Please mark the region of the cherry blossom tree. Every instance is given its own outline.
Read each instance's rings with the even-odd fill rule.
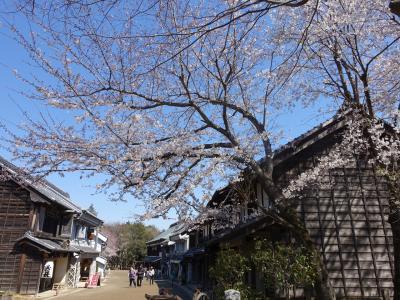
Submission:
[[[320,256],[302,222],[292,210],[293,196],[311,181],[317,182],[319,173],[339,166],[366,142],[378,154],[374,161],[387,171],[399,153],[396,138],[385,138],[382,134],[382,122],[375,121],[378,116],[391,124],[396,136],[400,90],[399,75],[399,20],[390,10],[388,1],[226,1],[210,3],[180,1],[126,2],[121,1],[84,3],[79,1],[66,4],[62,2],[42,3],[36,1],[21,9],[32,23],[32,30],[28,35],[12,26],[17,38],[33,60],[52,80],[44,80],[39,76],[16,75],[33,88],[28,96],[74,116],[75,122],[58,121],[49,117],[38,120],[29,117],[18,134],[6,129],[10,146],[16,158],[27,162],[33,174],[46,175],[53,172],[83,171],[88,177],[101,172],[109,177],[98,185],[99,190],[117,189],[116,199],[132,197],[143,203],[146,209],[145,218],[164,216],[171,210],[187,221],[207,213],[205,206],[215,189],[226,183],[237,180],[244,170],[251,170],[274,204],[274,211],[259,207],[262,213],[292,232],[316,257],[319,276],[317,284],[318,299],[335,299],[334,294]],[[355,112],[346,135],[348,148],[337,148],[314,169],[296,179],[283,191],[273,182],[273,149],[279,145],[280,131],[274,128],[274,115],[299,104],[309,105],[325,100],[331,108],[352,107]]]

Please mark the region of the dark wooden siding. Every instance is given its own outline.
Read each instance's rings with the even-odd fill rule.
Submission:
[[[13,291],[17,291],[18,280],[20,271],[21,261],[22,254],[16,253],[14,250],[15,241],[22,236],[29,228],[31,204],[28,191],[21,188],[18,185],[11,181],[0,181],[0,290]]]
[[[17,290],[18,273],[21,255],[11,255],[0,251],[0,290],[16,292]]]
[[[22,279],[21,283],[20,292],[22,294],[36,294],[38,287],[42,265],[42,259],[40,255],[31,251],[32,252],[28,254],[26,258],[22,275]]]
[[[316,187],[310,187],[304,192],[305,196],[301,200],[297,210],[316,244],[320,249],[334,287],[338,296],[347,298],[354,297],[364,298],[381,296],[380,291],[388,287],[393,294],[394,263],[392,230],[388,221],[389,211],[389,189],[383,177],[379,176],[374,167],[361,160],[354,159],[353,163],[343,168],[325,172],[321,179],[322,186]],[[316,165],[316,156],[327,155],[329,147],[321,142],[296,156],[280,168],[280,174],[277,179],[282,185],[286,185],[290,179],[307,169]]]

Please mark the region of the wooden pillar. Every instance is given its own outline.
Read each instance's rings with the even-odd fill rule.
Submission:
[[[36,295],[39,293],[40,285],[41,277],[43,269],[43,264],[44,262],[43,257],[42,259],[39,270],[38,278],[37,282]]]
[[[35,231],[36,215],[35,207],[33,203],[31,203],[29,215],[29,219],[28,223],[29,228],[31,231]]]
[[[21,256],[19,268],[19,271],[17,285],[17,293],[20,293],[21,291],[22,282],[23,278],[24,270],[26,259],[26,254],[22,254]]]

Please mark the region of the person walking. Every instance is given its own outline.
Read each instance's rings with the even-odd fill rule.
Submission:
[[[140,265],[137,271],[137,285],[139,288],[142,284],[142,282],[144,274],[144,270],[142,266],[143,265]]]
[[[132,287],[132,283],[135,288],[136,286],[136,278],[137,272],[134,268],[133,266],[132,266],[129,271],[129,286]]]
[[[154,267],[153,269],[152,265],[148,271],[148,273],[150,281],[150,285],[154,284],[154,280],[155,272]]]

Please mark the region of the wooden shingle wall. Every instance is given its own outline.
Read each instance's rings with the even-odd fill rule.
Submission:
[[[40,277],[42,265],[42,260],[41,256],[36,253],[32,253],[32,251],[30,251],[29,255],[27,255],[24,266],[22,276],[21,284],[19,294],[36,294],[38,290],[38,285]]]
[[[17,288],[21,265],[22,254],[15,253],[14,248],[15,241],[23,235],[29,228],[31,204],[29,200],[29,194],[26,190],[22,189],[15,183],[10,181],[6,182],[0,180],[0,290],[17,292]]]
[[[394,260],[393,255],[393,243],[391,226],[388,222],[389,211],[388,202],[390,196],[387,184],[374,167],[362,161],[354,159],[353,163],[343,168],[328,171],[320,178],[321,186],[308,188],[297,209],[311,236],[320,249],[332,283],[339,297],[350,299],[354,297],[359,299],[382,296],[381,289],[389,289],[393,297]],[[313,149],[297,157],[278,179],[283,184],[287,184],[289,180],[307,169],[316,165],[315,155],[327,155],[327,150]]]

